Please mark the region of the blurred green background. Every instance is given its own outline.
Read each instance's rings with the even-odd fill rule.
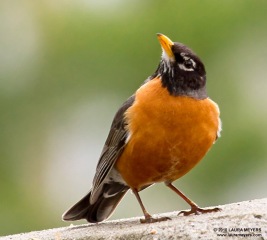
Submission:
[[[123,101],[135,91],[146,78],[154,72],[160,59],[161,49],[155,34],[159,32],[165,34],[175,41],[180,41],[191,47],[204,61],[207,71],[209,96],[220,105],[223,124],[222,136],[201,163],[187,175],[174,184],[202,207],[266,197],[267,193],[267,106],[267,1],[235,0],[216,1],[208,0],[198,1],[124,0],[75,0],[41,1],[1,0],[0,5],[0,110],[0,235],[70,225],[61,221],[61,214],[90,190],[96,164],[115,112]],[[156,213],[189,208],[181,199],[161,184],[140,193],[150,213]],[[132,194],[128,194],[116,210],[112,219],[142,215],[137,202]]]

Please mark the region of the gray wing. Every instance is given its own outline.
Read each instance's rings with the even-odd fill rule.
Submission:
[[[113,120],[110,131],[104,146],[98,163],[96,169],[96,173],[93,182],[90,199],[91,204],[96,201],[102,189],[104,184],[116,161],[121,154],[125,146],[127,135],[127,131],[125,127],[127,123],[125,121],[124,114],[127,109],[132,105],[136,97],[133,95],[125,102],[117,112]]]

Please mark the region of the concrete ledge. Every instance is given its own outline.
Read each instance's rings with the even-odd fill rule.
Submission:
[[[219,206],[223,210],[220,212],[200,215],[184,216],[177,216],[177,212],[165,213],[157,216],[167,216],[172,218],[172,220],[157,223],[147,224],[140,224],[139,218],[134,218],[111,221],[107,221],[102,223],[96,224],[72,225],[68,227],[46,230],[0,237],[0,240],[75,240],[116,239],[178,239],[240,239],[267,239],[267,199],[260,199]]]

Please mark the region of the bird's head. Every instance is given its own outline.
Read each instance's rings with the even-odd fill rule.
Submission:
[[[160,43],[162,48],[162,55],[160,63],[155,73],[150,78],[160,77],[162,82],[163,87],[166,87],[171,95],[176,96],[187,96],[199,99],[203,99],[207,97],[205,85],[206,85],[206,74],[204,65],[198,56],[190,49],[186,46],[182,44],[177,42],[173,42],[166,36],[162,34],[157,34]]]

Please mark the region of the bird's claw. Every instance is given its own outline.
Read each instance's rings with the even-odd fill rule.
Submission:
[[[169,220],[171,220],[171,218],[167,217],[156,218],[150,217],[148,217],[144,219],[140,219],[140,222],[143,223],[152,223],[164,221]]]
[[[179,215],[183,214],[184,216],[188,216],[192,214],[193,214],[197,215],[206,213],[217,212],[221,210],[222,209],[218,208],[204,209],[197,207],[192,207],[191,210],[187,211],[182,211],[177,214]]]

